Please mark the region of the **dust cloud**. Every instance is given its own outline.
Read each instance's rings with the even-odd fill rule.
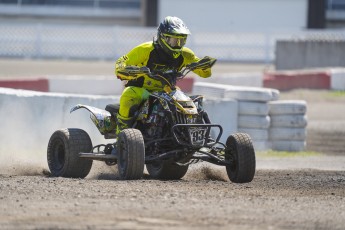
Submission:
[[[23,98],[18,98],[16,99],[10,95],[3,95],[2,93],[0,100],[0,105],[1,109],[0,113],[2,122],[0,134],[1,143],[0,148],[0,174],[23,175],[43,175],[43,171],[47,170],[46,155],[45,157],[47,142],[45,142],[49,137],[50,133],[44,132],[45,131],[41,128],[49,124],[43,125],[38,124],[34,121],[39,119],[39,114],[35,114],[35,108],[31,108],[31,105],[27,103],[23,103]]]
[[[198,163],[189,167],[189,170],[184,178],[188,179],[189,180],[203,180],[222,181],[229,181],[228,176],[227,176],[225,167],[218,166],[205,162],[201,162],[203,163]]]
[[[91,98],[93,99],[64,95],[54,95],[36,92],[18,90],[0,89],[0,116],[2,124],[0,131],[0,174],[19,175],[49,175],[47,160],[47,147],[50,137],[54,131],[63,128],[83,128],[89,135],[94,145],[106,142],[92,123],[89,118],[89,113],[83,110],[70,114],[69,111],[72,106],[79,103],[83,103],[100,108],[113,100],[112,98],[103,100],[99,98]],[[224,167],[218,167],[205,163],[200,163],[192,165],[184,178],[188,179],[214,180],[227,181],[227,176]],[[94,161],[90,174],[87,178],[92,179],[117,179],[117,166],[108,166],[103,162]],[[146,171],[143,179],[150,179]]]
[[[77,104],[84,104],[102,108],[111,103],[117,103],[120,98],[114,97],[100,97],[102,96],[44,93],[31,91],[0,88],[0,117],[1,121],[0,136],[0,174],[29,175],[45,174],[44,172],[48,171],[47,158],[47,148],[50,137],[57,130],[64,128],[79,128],[85,130],[89,135],[94,145],[98,144],[102,144],[106,141],[91,121],[89,112],[85,110],[81,110],[74,113],[70,114],[70,109]]]

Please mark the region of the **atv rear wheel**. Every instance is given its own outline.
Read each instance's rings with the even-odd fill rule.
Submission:
[[[90,152],[92,149],[92,144],[91,140],[89,136],[84,130],[78,129],[62,129],[54,132],[51,137],[48,144],[47,153],[47,159],[49,168],[51,172],[52,176],[61,177],[83,178],[87,176],[91,169],[93,161],[89,159],[83,159],[79,157],[79,152]]]
[[[145,148],[143,136],[139,130],[130,128],[131,129],[125,129],[120,132],[117,141],[117,147],[118,157],[117,161],[119,174],[121,179],[126,180],[132,180],[139,179],[143,177],[145,161]]]
[[[255,154],[254,148],[250,136],[245,133],[235,133],[237,134],[230,135],[227,140],[226,145],[226,160],[232,160],[231,164],[226,166],[227,175],[232,182],[237,183],[244,183],[251,182],[254,177],[256,165]]]
[[[188,169],[189,166],[181,166],[171,161],[163,161],[161,162],[157,162],[149,164],[146,165],[147,171],[149,172],[150,176],[154,178],[154,179],[169,180],[176,180],[180,179],[187,173]]]

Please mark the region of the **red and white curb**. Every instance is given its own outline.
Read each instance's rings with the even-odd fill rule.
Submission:
[[[178,86],[185,92],[191,93],[195,82],[213,83],[226,85],[243,86],[271,88],[283,91],[301,88],[308,89],[343,90],[345,90],[345,68],[326,68],[328,69],[305,70],[283,71],[272,71],[260,73],[231,73],[219,75],[215,74],[210,78],[188,77],[178,82]],[[34,79],[30,78],[12,79],[0,79],[0,87],[31,90],[45,92],[53,92],[102,95],[117,95],[122,93],[123,87],[123,82],[119,81],[115,76],[79,76],[75,75],[57,76],[49,76],[38,77]]]

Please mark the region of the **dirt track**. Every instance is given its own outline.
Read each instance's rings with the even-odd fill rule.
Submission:
[[[1,229],[180,229],[343,229],[345,213],[345,171],[295,170],[258,170],[254,182],[247,184],[235,184],[225,181],[225,177],[220,170],[205,168],[200,168],[191,171],[183,180],[166,182],[147,179],[136,181],[120,181],[112,174],[104,174],[97,177],[82,180],[76,179],[52,178],[41,175],[31,176],[17,176],[1,175],[0,216]]]
[[[225,169],[208,165],[195,165],[181,181],[160,181],[152,180],[146,175],[144,179],[137,181],[121,181],[117,179],[115,169],[96,162],[90,175],[85,180],[48,177],[47,167],[38,167],[22,162],[18,165],[6,165],[6,161],[0,163],[0,229],[344,229],[345,223],[345,150],[335,156],[326,152],[320,155],[305,157],[273,157],[257,156],[257,171],[253,182],[246,184],[234,184],[228,181]],[[295,91],[282,94],[283,99],[305,99],[308,103],[308,116],[311,130],[338,131],[341,135],[344,125],[345,97],[329,97],[326,91]]]

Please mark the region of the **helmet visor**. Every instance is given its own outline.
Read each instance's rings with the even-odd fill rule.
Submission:
[[[181,48],[186,44],[187,36],[179,36],[173,35],[175,36],[169,35],[164,34],[164,39],[169,46],[174,49],[179,49]]]

